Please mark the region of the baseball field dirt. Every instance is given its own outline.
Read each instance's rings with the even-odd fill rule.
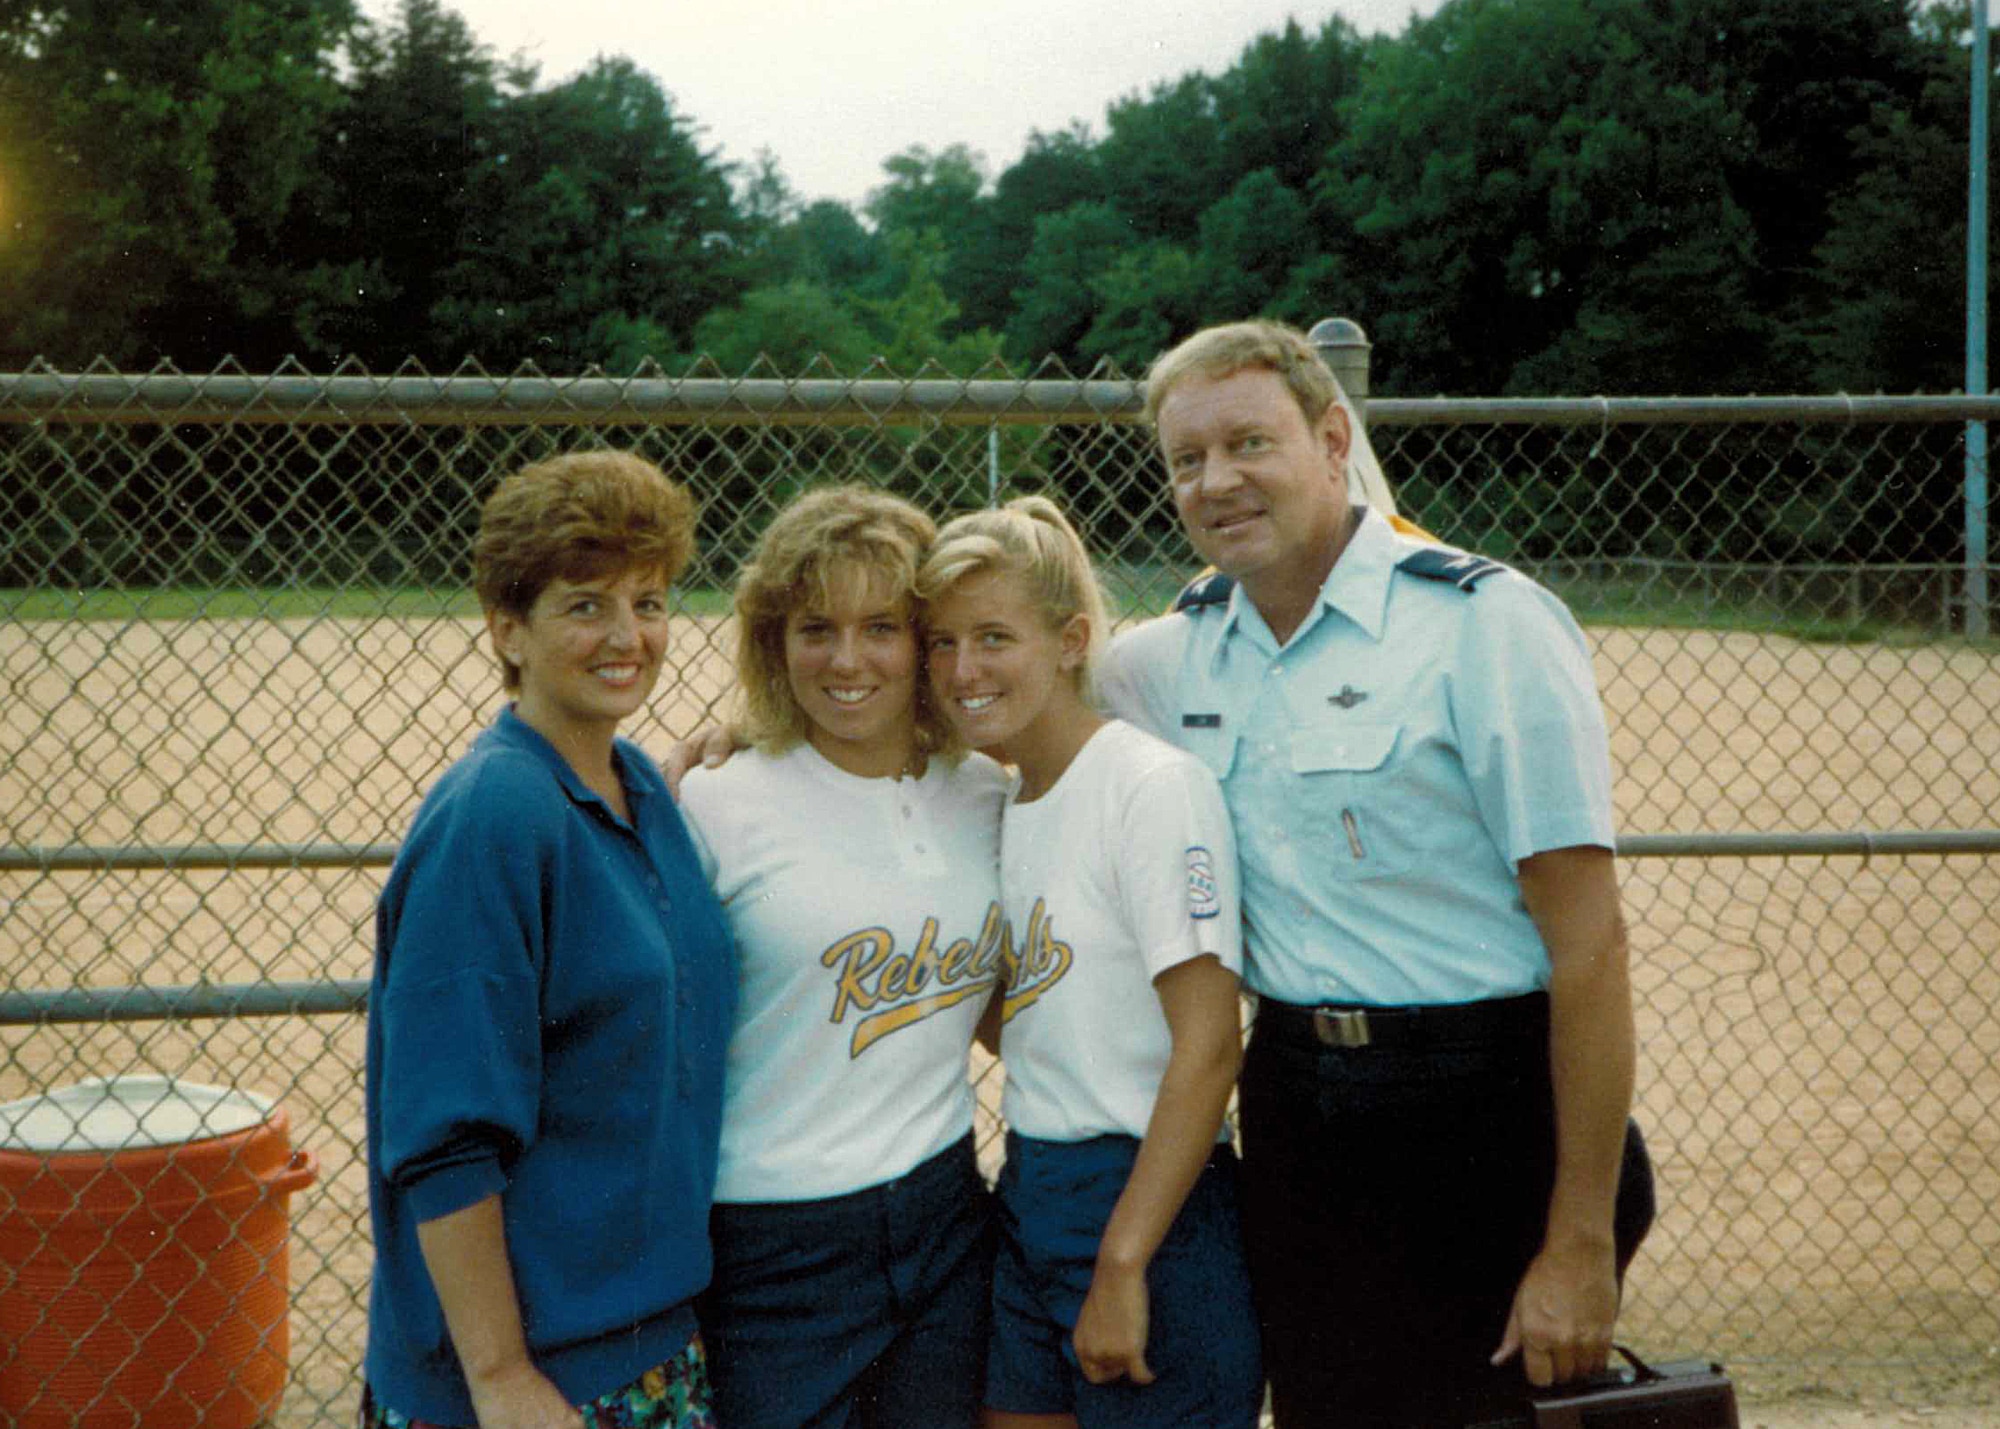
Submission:
[[[1632,1274],[1622,1334],[1645,1353],[1720,1357],[1744,1386],[1746,1426],[2000,1426],[2000,930],[2000,862],[1987,856],[1634,857],[1623,862],[1643,1050],[1639,1112],[1659,1163],[1662,1215]],[[0,629],[0,817],[8,847],[371,844],[397,840],[422,791],[498,705],[498,680],[465,620],[14,623]],[[1607,628],[1591,631],[1613,734],[1622,834],[2000,827],[1993,712],[2000,707],[2000,655],[1961,646],[1816,646],[1765,634]],[[323,1175],[294,1205],[291,1387],[282,1425],[351,1424],[369,1259],[360,1143],[361,1020],[342,1015],[0,1029],[0,1100],[97,1075],[156,1070],[278,1095]],[[0,988],[365,979],[379,866],[0,873]],[[678,622],[673,670],[635,735],[657,754],[711,711],[730,679],[713,621]]]

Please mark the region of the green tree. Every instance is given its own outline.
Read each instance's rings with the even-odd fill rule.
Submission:
[[[954,297],[966,286],[966,270],[986,175],[982,158],[962,144],[953,144],[935,153],[920,145],[909,148],[883,162],[887,181],[869,194],[864,210],[884,238],[900,233],[916,238],[935,233],[947,256],[942,277],[946,291]],[[872,285],[878,297],[903,289],[910,280],[910,272],[895,261],[895,254],[885,249]]]
[[[1113,206],[1100,202],[1083,202],[1037,220],[1033,247],[1024,266],[1013,315],[1006,329],[1006,349],[1012,357],[1030,363],[1050,355],[1071,363],[1080,360],[1080,342],[1096,320],[1101,302],[1099,281],[1134,242],[1133,224]]]
[[[1825,232],[1815,248],[1810,284],[1802,294],[1788,334],[1801,350],[1799,360],[1817,390],[1955,391],[1963,380],[1964,269],[1968,151],[1965,118],[1970,106],[1969,22],[1964,7],[1935,6],[1925,14],[1918,30],[1922,63],[1931,74],[1914,106],[1878,105],[1870,122],[1853,135],[1858,170],[1853,181],[1830,196]]]
[[[957,311],[939,282],[945,256],[934,232],[918,236],[900,233],[890,236],[895,266],[909,275],[903,288],[887,297],[867,297],[802,280],[754,288],[737,303],[711,312],[694,329],[695,351],[728,375],[742,374],[761,358],[772,374],[793,375],[817,368],[851,376],[878,362],[902,376],[935,367],[954,375],[970,375],[999,357],[999,341],[990,331],[956,332]]]
[[[1364,45],[1344,17],[1329,18],[1316,37],[1308,37],[1292,19],[1280,32],[1256,37],[1231,68],[1212,82],[1215,112],[1220,129],[1221,168],[1233,181],[1267,168],[1288,188],[1304,193],[1343,128],[1342,111],[1359,86]]]
[[[758,151],[747,173],[739,172],[734,204],[742,226],[742,252],[746,269],[769,283],[798,276],[801,265],[795,225],[803,204],[784,175],[776,153],[765,147]]]
[[[1205,316],[1216,318],[1257,314],[1268,310],[1294,268],[1312,258],[1315,247],[1305,200],[1283,183],[1274,170],[1266,168],[1251,173],[1202,214],[1199,224],[1198,259]]]
[[[1127,373],[1139,373],[1178,336],[1186,334],[1215,312],[1203,282],[1203,263],[1183,247],[1157,241],[1121,251],[1091,283],[1097,313],[1078,344],[1079,357],[1089,365],[1106,358]],[[1253,309],[1237,309],[1228,314],[1233,318]]]
[[[571,82],[511,99],[493,129],[496,149],[483,157],[468,182],[456,259],[437,274],[432,343],[454,361],[465,355],[505,366],[527,359],[564,372],[595,363],[619,373],[684,346],[702,315],[740,294],[744,231],[722,166],[700,149],[658,82],[625,58],[601,58]]]
[[[1674,76],[1720,98],[1739,121],[1739,142],[1720,173],[1745,210],[1757,235],[1761,263],[1753,277],[1752,300],[1772,314],[1795,297],[1827,226],[1828,206],[1856,172],[1854,137],[1882,104],[1907,109],[1917,103],[1927,76],[1912,0],[1677,0],[1668,34]]]
[[[72,364],[101,354],[124,365],[164,356],[199,365],[231,351],[251,362],[273,361],[287,344],[285,227],[312,175],[327,116],[338,101],[334,56],[355,15],[351,0],[184,0],[171,6],[136,6],[112,0],[73,0],[60,6],[0,0],[0,299],[0,356],[14,366],[37,354]]]
[[[935,366],[954,376],[969,376],[1000,359],[1000,339],[988,330],[958,331],[959,310],[946,293],[942,280],[948,262],[942,241],[933,229],[919,235],[891,233],[891,264],[908,275],[901,290],[887,299],[865,300],[863,306],[881,340],[880,351],[893,371],[912,372]]]
[[[830,368],[832,374],[849,375],[862,370],[876,351],[875,339],[849,299],[815,282],[795,280],[781,284],[753,288],[732,304],[712,310],[696,324],[692,339],[694,353],[731,378],[753,373],[787,377]]]
[[[1031,132],[1021,158],[1000,175],[990,196],[977,206],[966,237],[958,298],[964,322],[973,327],[1003,328],[1011,315],[1014,289],[1021,283],[1021,268],[1033,244],[1037,219],[1102,195],[1102,177],[1089,128],[1079,123],[1053,133]]]
[[[315,359],[325,364],[351,355],[374,367],[393,367],[408,357],[447,370],[464,356],[463,348],[437,339],[431,313],[442,294],[442,275],[464,249],[470,199],[480,167],[505,150],[500,131],[507,104],[532,89],[534,70],[504,67],[458,15],[435,0],[402,0],[392,24],[361,28],[354,40],[348,94],[326,154],[326,183],[311,224],[300,236],[301,248],[317,258],[310,280],[314,298],[298,315]],[[499,306],[510,295],[488,295]]]
[[[881,262],[881,243],[845,204],[832,200],[819,200],[803,208],[789,228],[796,249],[799,275],[810,281],[839,289],[856,289],[870,284]]]
[[[1746,301],[1759,259],[1754,226],[1723,176],[1749,133],[1722,93],[1690,83],[1660,61],[1674,49],[1673,20],[1653,0],[1457,0],[1376,55],[1319,197],[1332,222],[1355,227],[1385,388],[1418,391],[1731,390],[1756,379],[1765,352],[1759,314]]]
[[[1230,183],[1212,80],[1197,72],[1155,87],[1146,98],[1131,97],[1112,103],[1107,114],[1107,135],[1097,150],[1105,199],[1130,218],[1142,236],[1186,241],[1194,238],[1199,215],[1224,192]]]

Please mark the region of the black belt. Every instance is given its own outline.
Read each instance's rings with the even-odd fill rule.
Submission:
[[[1548,1023],[1548,996],[1542,991],[1513,997],[1464,1003],[1403,1006],[1335,1004],[1308,1007],[1259,998],[1255,1024],[1255,1035],[1290,1043],[1307,1043],[1338,1048],[1438,1046],[1493,1043],[1546,1034]]]

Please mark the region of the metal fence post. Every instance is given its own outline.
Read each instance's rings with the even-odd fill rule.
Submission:
[[[1986,0],[1973,0],[1972,101],[1969,142],[1969,205],[1967,255],[1967,313],[1966,390],[1969,396],[1987,394],[1988,168],[1989,120],[1987,94],[1989,71],[1988,9]],[[1964,631],[1968,639],[1981,640],[1988,636],[1988,453],[1986,424],[1976,421],[1967,424],[1964,487],[1965,560]]]
[[[1326,362],[1354,407],[1357,416],[1365,427],[1370,386],[1370,369],[1372,346],[1363,328],[1351,319],[1336,317],[1322,320],[1313,326],[1307,337]]]

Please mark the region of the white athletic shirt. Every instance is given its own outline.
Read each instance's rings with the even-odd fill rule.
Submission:
[[[845,773],[804,742],[781,755],[741,751],[720,768],[691,770],[682,787],[682,807],[736,940],[741,994],[727,1056],[717,1201],[795,1201],[844,1194],[900,1175],[967,1135],[974,1115],[967,1060],[972,1033],[1000,972],[1006,934],[997,889],[998,826],[1012,780],[993,760],[975,754],[954,767],[934,757],[922,779],[864,778]]]
[[[1206,953],[1240,976],[1242,949],[1234,836],[1216,778],[1196,758],[1116,719],[1097,730],[1050,791],[1031,803],[1008,803],[1002,831],[1002,883],[1014,950],[1000,1047],[1007,1072],[1002,1112],[1010,1129],[1037,1139],[1072,1142],[1111,1132],[1143,1137],[1171,1050],[1169,1028],[1152,981],[1159,973]]]

